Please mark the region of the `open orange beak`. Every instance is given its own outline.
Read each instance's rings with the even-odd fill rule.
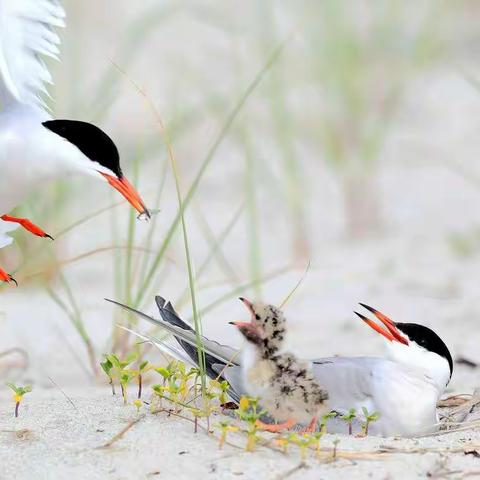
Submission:
[[[405,345],[409,345],[408,341],[405,337],[401,335],[394,322],[386,316],[372,307],[362,303],[359,304],[368,310],[375,315],[375,316],[386,328],[386,330],[376,323],[358,312],[353,312],[358,316],[368,325],[388,340],[391,341],[396,341]]]
[[[140,215],[144,215],[148,218],[152,217],[151,216],[149,211],[143,202],[139,194],[126,178],[127,177],[118,178],[111,175],[105,173],[99,172],[108,182],[111,186],[121,193],[124,198],[131,204]]]

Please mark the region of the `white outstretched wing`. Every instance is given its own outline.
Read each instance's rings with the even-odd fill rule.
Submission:
[[[12,243],[13,239],[12,237],[8,236],[8,233],[16,229],[19,225],[14,223],[9,222],[5,222],[0,220],[0,248],[2,248]]]
[[[58,0],[0,0],[0,101],[4,104],[14,102],[37,106],[44,109],[45,104],[42,98],[42,94],[48,95],[44,83],[52,83],[51,75],[43,61],[42,56],[57,58],[59,51],[58,46],[61,41],[53,28],[64,26],[65,13]]]

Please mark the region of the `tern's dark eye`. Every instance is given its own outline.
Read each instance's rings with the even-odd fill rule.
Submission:
[[[260,315],[259,314],[255,314],[255,316],[256,320],[260,320]]]

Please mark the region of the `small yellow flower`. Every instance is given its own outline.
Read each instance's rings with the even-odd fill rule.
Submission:
[[[13,397],[14,402],[16,403],[20,403],[22,400],[23,396],[18,394],[14,394]]]
[[[279,437],[281,438],[276,438],[275,441],[276,444],[283,449],[287,449],[286,448],[288,445],[289,441],[288,439],[284,437]]]
[[[139,410],[142,406],[142,401],[139,399],[137,399],[133,401],[133,405]]]
[[[248,408],[249,404],[250,403],[248,398],[244,396],[242,396],[239,404],[240,410],[245,410]]]

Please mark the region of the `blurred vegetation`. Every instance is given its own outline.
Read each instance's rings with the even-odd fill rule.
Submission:
[[[69,20],[64,36],[63,63],[54,66],[57,82],[54,110],[66,116],[95,122],[121,140],[124,168],[153,209],[159,209],[146,230],[139,230],[134,211],[128,212],[117,196],[104,196],[98,204],[83,200],[90,179],[62,180],[18,209],[58,239],[51,245],[18,233],[17,279],[23,284],[35,281],[63,311],[83,340],[95,373],[98,357],[85,326],[84,311],[66,268],[97,255],[102,268],[113,270],[115,298],[142,309],[163,286],[171,269],[182,263],[179,250],[182,219],[185,233],[209,246],[203,257],[187,262],[192,275],[190,286],[177,298],[180,306],[190,299],[214,266],[221,271],[225,292],[208,305],[192,310],[195,319],[237,293],[250,289],[260,298],[263,284],[295,264],[304,264],[316,239],[314,225],[322,215],[322,206],[309,206],[310,192],[323,187],[316,175],[323,167],[336,181],[343,202],[344,228],[339,237],[357,238],[382,231],[382,200],[378,182],[384,148],[408,85],[431,68],[454,63],[468,46],[471,33],[469,26],[480,9],[471,2],[422,1],[415,4],[398,0],[384,2],[312,1],[281,2],[254,0],[230,7],[225,2],[163,1],[150,5],[119,9],[119,33],[109,35],[107,21],[91,2],[66,3]],[[100,219],[110,231],[110,242],[65,261],[63,238],[72,239],[83,225]],[[174,182],[164,139],[147,104],[151,103],[162,117],[178,161],[179,211],[166,221],[163,207],[177,204],[172,189]],[[274,271],[264,267],[272,263],[264,238],[275,221],[289,234],[290,256],[277,261]],[[224,189],[228,183],[230,214],[219,231],[212,230],[206,197]],[[245,229],[247,272],[239,272],[226,251],[231,231],[239,225]],[[112,57],[95,58],[82,42],[94,35],[99,43],[114,38],[121,40],[108,49]],[[124,355],[132,344],[127,332],[112,329],[110,350]],[[127,93],[144,110],[139,127],[121,97]],[[165,32],[169,32],[168,42],[177,47],[165,58],[156,55],[157,42],[165,41]],[[147,61],[150,78],[138,77],[136,67]],[[0,252],[2,265],[7,255],[12,266],[13,248]],[[273,219],[266,199],[274,200],[278,218]],[[134,324],[134,318],[115,317],[112,322]],[[95,66],[97,75],[88,75],[88,85],[81,80]],[[196,193],[207,175],[209,187]],[[209,148],[198,142],[207,134]],[[156,77],[163,90],[154,91]],[[210,50],[194,48],[196,41]],[[146,82],[154,93],[142,89]],[[188,42],[183,31],[190,29]],[[229,174],[222,162],[229,162]]]

